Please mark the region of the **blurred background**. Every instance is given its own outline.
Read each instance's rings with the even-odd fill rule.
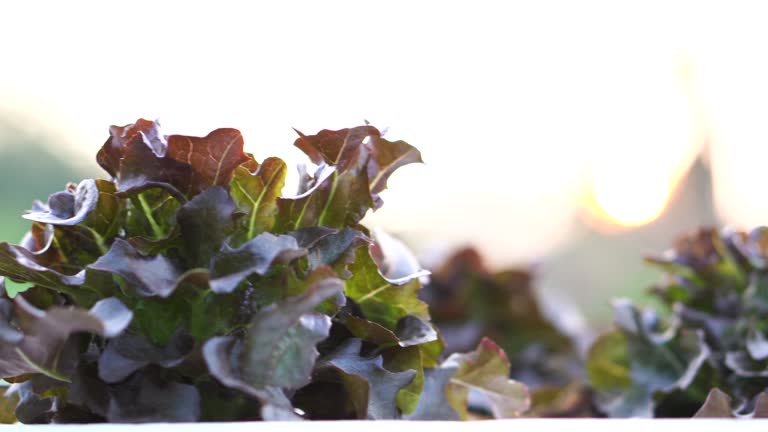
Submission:
[[[275,154],[294,164],[305,160],[293,146],[294,127],[305,132],[359,125],[366,119],[386,132],[389,139],[404,139],[422,150],[426,165],[406,167],[391,180],[384,207],[366,220],[401,237],[429,264],[460,245],[476,244],[492,267],[533,267],[542,298],[584,311],[593,326],[610,322],[610,296],[641,297],[658,275],[642,265],[641,256],[664,251],[677,234],[706,223],[748,228],[768,221],[768,202],[761,197],[768,178],[768,78],[768,6],[761,2],[644,1],[376,2],[151,2],[8,2],[0,2],[0,238],[18,242],[28,225],[19,217],[32,203],[83,177],[104,176],[95,163],[95,153],[107,137],[110,124],[125,125],[141,117],[160,120],[167,133],[202,135],[217,127],[241,128],[249,150],[261,159]]]

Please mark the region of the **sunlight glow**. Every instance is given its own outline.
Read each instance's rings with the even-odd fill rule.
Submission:
[[[606,77],[601,91],[596,93],[588,107],[589,112],[596,113],[600,121],[590,128],[592,156],[587,164],[586,185],[582,204],[590,217],[598,222],[598,229],[609,226],[634,227],[650,223],[662,215],[676,185],[684,175],[701,148],[701,119],[694,108],[695,98],[690,89],[690,76],[684,58],[674,56],[663,61],[654,54],[639,55],[631,53],[633,62],[625,61],[628,69],[618,68]]]
[[[596,175],[593,183],[591,192],[592,210],[608,222],[627,227],[643,225],[653,221],[661,215],[666,207],[672,192],[672,186],[669,179],[658,177],[647,177],[625,172],[605,175]]]

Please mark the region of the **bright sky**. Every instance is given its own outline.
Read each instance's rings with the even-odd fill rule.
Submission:
[[[420,148],[428,165],[406,168],[392,179],[386,203],[370,222],[413,237],[425,248],[476,242],[499,264],[533,259],[562,243],[586,193],[613,218],[630,225],[650,221],[662,210],[671,188],[705,141],[710,139],[719,210],[725,221],[748,226],[768,222],[768,201],[761,199],[768,172],[762,165],[768,156],[768,56],[768,8],[761,3],[681,1],[636,2],[590,1],[487,2],[483,1],[289,2],[133,2],[5,2],[0,13],[0,110],[21,112],[35,123],[65,134],[72,154],[89,161],[106,137],[108,124],[127,124],[139,117],[159,118],[169,133],[204,134],[217,127],[237,127],[244,132],[250,150],[260,158],[278,154],[294,164],[304,159],[293,147],[293,127],[307,132],[358,125],[365,119]]]

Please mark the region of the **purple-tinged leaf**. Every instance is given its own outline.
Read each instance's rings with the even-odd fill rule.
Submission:
[[[92,363],[87,363],[81,360],[71,378],[72,381],[67,394],[68,401],[76,405],[86,408],[91,412],[103,418],[107,416],[110,399],[108,384],[103,381],[98,377],[96,365]]]
[[[99,197],[99,190],[95,180],[83,180],[78,186],[75,192],[71,193],[67,191],[56,193],[50,196],[46,211],[30,212],[22,216],[26,219],[38,222],[69,226],[77,224],[85,220],[89,213],[96,209]]]
[[[133,312],[124,305],[121,301],[116,298],[108,298],[98,301],[89,311],[89,315],[99,320],[102,326],[102,331],[97,333],[107,338],[112,338],[122,333],[129,325],[133,317]]]
[[[38,309],[26,302],[22,296],[17,296],[14,300],[15,312],[19,327],[25,336],[21,344],[22,350],[31,352],[35,349],[46,346],[48,341],[64,341],[70,334],[78,332],[89,332],[108,338],[116,337],[130,324],[133,313],[116,298],[108,298],[100,300],[88,311],[71,307],[53,307],[45,311]]]
[[[107,181],[87,179],[81,182],[74,192],[65,191],[54,194],[49,198],[48,205],[37,210],[33,210],[22,216],[26,219],[37,222],[61,226],[70,226],[81,224],[93,229],[104,238],[116,232],[117,218],[122,206],[120,200],[114,195],[116,191],[113,183]]]
[[[111,396],[106,418],[109,422],[122,423],[171,422],[196,422],[200,416],[200,395],[194,386],[166,380],[161,378],[142,374],[138,374],[128,381],[110,389]]]
[[[432,342],[438,339],[437,331],[433,327],[433,326],[424,320],[411,315],[406,315],[397,322],[396,333],[399,340],[398,345],[402,347],[416,346]]]
[[[165,137],[160,133],[158,123],[140,119],[137,123],[123,127],[114,127],[110,129],[111,137],[102,148],[97,157],[98,163],[116,179],[119,192],[135,192],[161,186],[179,198],[194,196],[212,185],[228,186],[236,167],[249,159],[243,152],[243,141],[241,133],[234,129],[218,129],[203,137],[195,137],[176,135]]]
[[[61,371],[61,353],[70,335],[79,332],[88,332],[108,338],[116,336],[126,328],[132,319],[133,313],[118,300],[114,298],[103,299],[96,303],[90,311],[69,307],[53,307],[45,311],[36,308],[30,304],[21,295],[14,298],[14,321],[19,332],[23,334],[23,338],[13,343],[0,343],[0,376],[11,377],[29,373],[42,373],[60,380],[66,380],[66,374],[73,371]]]
[[[184,163],[191,167],[194,174],[190,180],[193,193],[197,193],[213,185],[225,187],[229,185],[234,170],[242,163],[246,162],[249,158],[243,152],[244,140],[239,130],[228,128],[222,128],[213,131],[204,137],[196,137],[177,135],[172,135],[167,138],[168,149],[166,156],[173,159]]]
[[[364,142],[372,136],[380,136],[379,130],[371,126],[362,126],[349,129],[334,130],[322,130],[315,135],[305,135],[297,130],[300,137],[296,139],[294,145],[303,151],[315,165],[324,164],[337,167],[342,172],[354,167],[362,162],[367,163],[368,149],[364,148]]]
[[[98,377],[106,383],[115,383],[123,380],[138,370],[148,365],[153,364],[168,368],[174,367],[180,364],[192,350],[194,346],[194,340],[183,331],[177,331],[166,346],[157,346],[142,336],[126,333],[108,342],[98,361]]]
[[[222,248],[226,239],[234,230],[233,217],[236,207],[225,188],[214,186],[205,190],[183,206],[177,213],[177,218],[181,231],[184,255],[189,261],[188,266],[192,268],[197,267],[208,267],[213,256]]]
[[[13,280],[26,282],[60,292],[70,294],[74,294],[73,288],[85,282],[85,272],[80,272],[74,275],[66,275],[45,266],[37,261],[44,258],[22,247],[2,242],[0,246],[0,274]]]
[[[99,151],[97,155],[97,161],[101,167],[107,171],[113,177],[117,177],[121,166],[121,161],[125,154],[126,147],[133,141],[138,139],[148,147],[157,153],[163,155],[167,144],[164,137],[160,131],[160,126],[158,122],[139,119],[136,123],[127,125],[122,127],[116,126],[110,126],[110,137],[105,143]]]
[[[25,235],[20,243],[21,247],[26,249],[36,256],[37,262],[43,264],[48,264],[60,260],[60,254],[51,247],[54,241],[55,235],[55,229],[53,225],[38,223],[33,223],[31,228]]]
[[[176,287],[176,282],[180,274],[174,265],[167,257],[160,255],[149,257],[141,255],[130,243],[121,239],[116,239],[108,253],[89,266],[90,269],[112,273],[121,276],[132,290],[141,296],[147,297],[152,296],[168,297]]]
[[[371,136],[371,142],[368,144],[371,150],[371,156],[368,163],[368,176],[370,183],[370,188],[374,198],[378,201],[377,208],[381,206],[378,195],[382,191],[386,189],[388,178],[399,168],[407,164],[424,162],[418,149],[401,140],[392,142],[386,140],[375,134]]]
[[[338,233],[338,230],[325,227],[308,227],[286,233],[286,234],[295,238],[299,247],[309,249],[315,246],[321,239]]]
[[[309,265],[309,271],[314,270],[322,266],[330,266],[342,279],[347,279],[352,276],[348,269],[348,265],[355,261],[357,249],[370,244],[370,240],[357,229],[346,228],[330,235],[323,236],[314,243],[309,249],[308,257]]]
[[[298,246],[295,238],[287,235],[276,236],[269,233],[262,233],[234,250],[225,244],[222,250],[212,258],[210,266],[211,290],[217,293],[228,293],[233,291],[243,279],[252,274],[265,275],[273,264],[289,262],[306,254],[306,250]]]
[[[408,420],[447,421],[456,421],[461,420],[460,414],[447,399],[448,387],[451,383],[451,378],[459,371],[457,366],[430,368],[424,370],[424,383],[422,392],[414,411],[404,418]]]
[[[118,192],[130,194],[153,188],[163,188],[183,202],[185,195],[193,195],[193,187],[192,183],[193,171],[191,166],[187,164],[166,156],[165,142],[154,142],[158,145],[153,145],[146,140],[146,135],[139,133],[130,137],[125,141],[119,167],[114,176]]]
[[[370,358],[361,357],[360,351],[362,346],[360,339],[349,339],[346,343],[332,353],[322,359],[322,365],[334,367],[345,374],[362,378],[362,381],[356,380],[346,382],[348,392],[359,395],[367,395],[366,407],[367,418],[372,420],[395,419],[400,416],[396,401],[397,393],[412,381],[416,375],[416,371],[412,370],[397,373],[386,370],[383,366],[383,360],[381,356]]]
[[[18,397],[19,401],[14,414],[17,420],[24,424],[39,424],[50,423],[55,413],[55,409],[56,397],[44,396],[34,389],[33,380],[11,385],[6,392],[6,396]]]

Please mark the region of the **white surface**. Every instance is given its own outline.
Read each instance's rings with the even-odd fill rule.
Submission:
[[[174,424],[149,424],[141,425],[139,430],[148,431],[177,432],[198,432],[214,430],[221,432],[359,432],[393,432],[426,431],[445,432],[545,432],[549,431],[630,432],[658,432],[667,431],[724,432],[768,431],[768,420],[699,420],[677,419],[672,420],[646,419],[517,419],[517,420],[461,422],[354,421],[302,422],[281,423],[277,422],[262,422]],[[38,429],[55,428],[56,430],[81,428],[89,431],[120,432],[136,431],[137,425],[120,424],[116,425],[95,424],[85,425],[28,426],[24,425],[3,426],[2,430],[21,429]]]

